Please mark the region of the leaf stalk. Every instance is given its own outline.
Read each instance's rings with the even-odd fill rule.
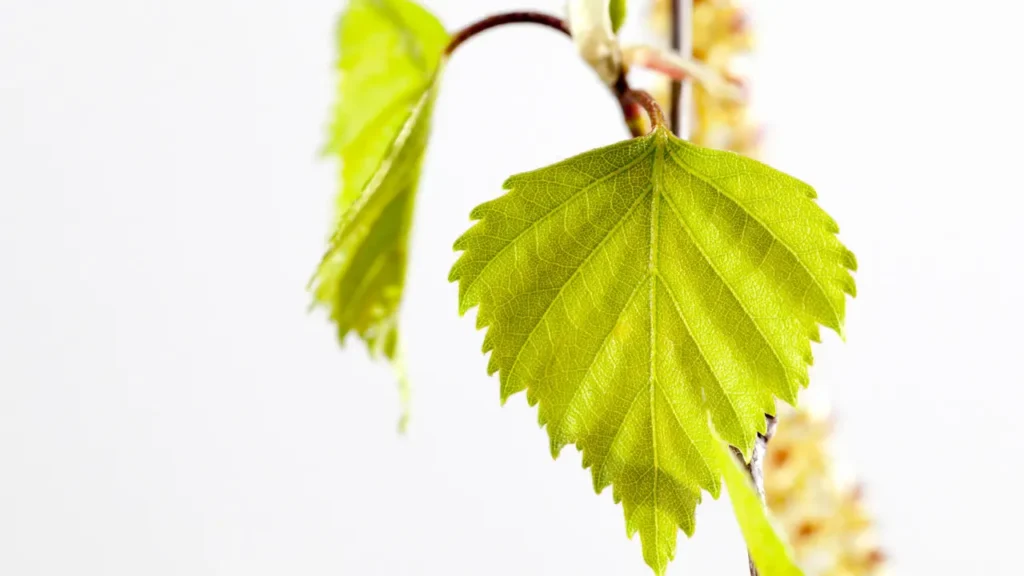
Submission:
[[[652,130],[661,126],[665,126],[665,118],[660,106],[651,94],[642,90],[634,90],[630,89],[625,92],[625,98],[643,107],[647,114],[652,124]]]

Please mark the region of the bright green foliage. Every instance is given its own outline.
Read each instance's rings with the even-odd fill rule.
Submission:
[[[500,371],[501,399],[524,389],[531,405],[539,403],[539,421],[547,427],[554,456],[570,442],[580,449],[598,492],[611,483],[615,500],[623,502],[629,535],[640,531],[646,562],[661,575],[675,552],[677,526],[691,535],[702,488],[717,497],[720,487],[720,458],[707,413],[721,437],[749,455],[757,433],[765,431],[765,414],[775,414],[775,397],[794,404],[799,387],[807,384],[811,340],[818,338],[817,323],[841,331],[847,294],[854,294],[854,256],[836,239],[837,224],[815,204],[812,187],[753,160],[731,153],[701,148],[677,139],[662,127],[646,136],[589,152],[549,167],[510,178],[505,184],[508,194],[475,208],[471,217],[480,221],[456,242],[455,249],[464,251],[449,276],[460,283],[460,312],[479,304],[478,327],[489,327],[482,349],[490,352],[489,372]]]
[[[786,545],[778,535],[771,522],[760,498],[752,485],[747,471],[726,443],[719,441],[717,445],[720,466],[736,518],[746,541],[749,552],[761,576],[802,576],[802,572],[795,564]]]
[[[624,23],[627,13],[626,0],[611,0],[610,5],[610,14],[612,25],[613,32],[618,32]]]
[[[394,360],[397,354],[397,315],[404,281],[408,238],[417,184],[429,130],[429,120],[440,63],[449,37],[437,19],[413,2],[405,0],[352,0],[341,18],[338,31],[340,83],[327,153],[341,160],[341,188],[338,198],[339,217],[327,251],[311,283],[316,302],[328,308],[342,341],[353,329],[366,341],[371,350]]]

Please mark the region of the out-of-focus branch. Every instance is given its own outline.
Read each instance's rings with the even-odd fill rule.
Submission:
[[[671,0],[670,13],[670,45],[672,50],[677,53],[682,53],[684,48],[684,33],[683,29],[684,13],[687,24],[691,26],[690,35],[692,35],[692,26],[690,22],[692,15],[692,0]],[[670,99],[671,103],[670,114],[671,129],[676,136],[687,138],[689,134],[682,134],[683,129],[682,122],[684,105],[682,78],[676,78],[671,81],[670,88]]]
[[[674,83],[687,79],[691,79],[700,84],[711,96],[729,101],[743,103],[746,98],[743,88],[739,85],[730,81],[711,68],[700,62],[677,53],[648,46],[630,46],[623,49],[623,62],[628,67],[640,67],[650,69],[668,76]],[[678,104],[675,108],[681,108]]]

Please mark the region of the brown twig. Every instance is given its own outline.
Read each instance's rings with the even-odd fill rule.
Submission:
[[[567,36],[571,36],[568,26],[563,19],[552,15],[537,12],[524,11],[503,13],[488,17],[469,25],[453,34],[445,50],[445,55],[449,56],[464,42],[482,32],[502,25],[521,23],[530,23],[545,26],[561,32]]]
[[[541,25],[561,32],[567,36],[572,37],[567,23],[561,18],[552,15],[536,12],[523,11],[498,14],[488,17],[469,25],[453,34],[444,52],[445,56],[449,57],[467,40],[487,30],[508,24],[529,23]],[[612,87],[612,92],[618,101],[625,121],[633,137],[643,136],[646,132],[645,126],[641,110],[642,106],[628,97],[631,90],[623,70],[618,80]]]
[[[768,445],[775,432],[777,425],[776,417],[766,414],[766,434],[758,434],[755,442],[750,461],[746,467],[753,483],[757,494],[763,505],[766,505],[764,478],[764,463]],[[759,576],[758,571],[748,550],[749,576]],[[742,458],[742,454],[734,448],[735,452]]]

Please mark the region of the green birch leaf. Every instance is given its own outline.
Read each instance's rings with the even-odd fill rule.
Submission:
[[[704,149],[678,139],[661,126],[647,136],[595,150],[536,171],[511,177],[505,184],[507,194],[477,207],[470,217],[479,221],[454,244],[462,252],[449,277],[459,282],[461,313],[479,304],[477,327],[488,327],[482,350],[490,352],[489,373],[500,372],[501,400],[526,389],[529,404],[539,404],[539,422],[547,427],[553,456],[567,443],[580,448],[598,493],[611,483],[615,500],[623,503],[629,535],[640,531],[645,560],[660,575],[675,553],[677,526],[691,535],[702,489],[716,497],[722,477],[717,442],[706,417],[708,413],[721,437],[749,456],[757,433],[765,431],[765,414],[775,414],[775,397],[794,404],[799,388],[807,384],[811,339],[818,339],[818,323],[841,331],[847,294],[854,294],[854,255],[838,242],[836,223],[816,205],[812,187],[756,161],[728,152]]]
[[[613,31],[617,33],[625,22],[627,11],[626,0],[611,0],[609,9]]]
[[[355,331],[374,353],[383,353],[388,359],[397,360],[397,318],[405,275],[408,240],[416,190],[429,131],[429,120],[443,51],[449,38],[439,21],[420,6],[407,0],[352,0],[341,18],[338,29],[340,84],[326,153],[341,160],[337,223],[322,261],[311,282],[315,303],[327,308],[343,343],[348,332]]]
[[[802,576],[803,572],[797,567],[790,554],[787,546],[779,536],[772,524],[761,500],[751,483],[747,470],[726,443],[718,441],[718,456],[725,483],[734,512],[750,553],[760,576]]]

